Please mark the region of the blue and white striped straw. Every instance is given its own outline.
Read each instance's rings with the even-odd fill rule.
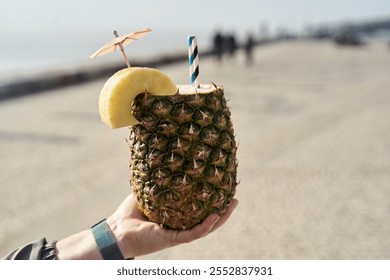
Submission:
[[[195,36],[189,36],[188,39],[188,44],[189,46],[188,51],[189,59],[190,81],[191,85],[195,88],[199,88],[199,81],[198,77],[199,73],[199,58],[198,53],[197,40]]]

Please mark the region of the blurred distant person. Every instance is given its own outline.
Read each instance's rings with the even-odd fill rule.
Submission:
[[[252,65],[254,62],[253,53],[253,49],[255,45],[255,42],[252,33],[248,33],[247,36],[244,47],[246,56],[246,61],[247,65]]]
[[[226,51],[229,57],[232,58],[234,57],[237,49],[237,44],[236,39],[234,34],[230,34],[226,36],[225,44],[226,50]]]
[[[222,61],[223,53],[224,38],[223,37],[221,33],[217,31],[214,36],[213,39],[213,51],[214,55],[220,63]]]

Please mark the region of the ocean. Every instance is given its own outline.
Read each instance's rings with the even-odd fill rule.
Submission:
[[[72,31],[52,35],[43,33],[27,34],[15,33],[17,34],[8,34],[4,40],[9,43],[0,45],[0,84],[20,79],[24,77],[50,71],[59,71],[76,69],[88,67],[93,67],[110,63],[121,63],[125,64],[122,54],[118,51],[90,60],[89,56],[97,50],[107,42],[115,37],[108,32],[104,34],[100,32],[92,32],[88,34]],[[131,64],[132,59],[138,61],[146,59],[156,58],[164,54],[175,54],[180,53],[187,54],[187,35],[184,31],[170,32],[161,31],[159,32],[153,31],[125,47],[126,54]],[[201,58],[202,50],[210,48],[212,41],[212,32],[205,30],[194,35],[198,37],[199,52]],[[377,34],[362,37],[366,42],[377,41],[381,42],[385,44],[390,42],[390,32],[384,31]],[[238,40],[244,40],[240,36]]]
[[[261,30],[271,33],[281,31],[298,32],[309,25],[314,26],[320,23],[337,23],[344,19],[351,9],[349,1],[331,0],[316,3],[307,0],[291,1],[266,1],[248,0],[244,2],[217,0],[200,0],[196,2],[177,0],[166,0],[163,5],[156,0],[140,1],[114,0],[109,2],[101,0],[72,1],[64,0],[38,0],[32,1],[15,0],[11,1],[3,1],[0,11],[0,82],[11,78],[16,79],[21,76],[41,72],[97,65],[101,63],[120,61],[122,57],[120,53],[108,54],[93,61],[87,60],[90,55],[114,37],[112,33],[113,29],[117,29],[120,35],[144,28],[152,28],[152,32],[125,48],[129,60],[157,56],[166,53],[182,52],[187,54],[187,36],[194,35],[198,37],[200,57],[203,49],[207,48],[211,42],[213,33],[217,30],[234,34],[239,40],[243,40],[249,31],[258,37]],[[354,13],[348,16],[352,19],[374,18],[378,15],[386,15],[390,4],[384,0],[372,0],[365,3],[354,3]],[[334,9],[337,3],[338,9]]]
[[[67,31],[60,34],[50,34],[42,33],[26,34],[20,33],[8,34],[2,39],[8,43],[0,45],[0,83],[2,83],[38,73],[44,73],[48,71],[58,71],[88,67],[92,67],[109,63],[120,63],[121,61],[125,64],[122,54],[118,51],[90,60],[89,56],[105,44],[114,38],[113,33],[92,32],[88,34],[75,31]],[[159,32],[153,31],[136,41],[124,47],[125,51],[130,63],[132,59],[138,61],[144,59],[149,59],[160,56],[164,54],[174,54],[178,52],[187,53],[187,35],[183,32]],[[201,34],[197,34],[200,53],[201,56],[201,50],[209,47],[211,40],[211,34],[204,32]],[[137,30],[123,30],[126,34]]]

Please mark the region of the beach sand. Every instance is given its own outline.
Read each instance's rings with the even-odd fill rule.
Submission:
[[[138,259],[390,259],[390,50],[383,44],[370,44],[360,48],[338,47],[330,42],[296,41],[265,45],[255,49],[253,66],[247,66],[242,53],[220,64],[210,58],[204,59],[200,55],[200,79],[202,83],[212,82],[223,85],[230,105],[239,147],[238,152],[240,184],[236,196],[240,202],[232,216],[224,226],[201,240],[144,256]],[[97,108],[98,96],[105,79],[0,102],[0,256],[25,243],[45,236],[49,240],[58,239],[87,228],[109,215],[129,193],[128,151],[125,140],[129,129],[112,130],[101,123]],[[159,68],[179,83],[188,83],[188,67],[186,62]]]

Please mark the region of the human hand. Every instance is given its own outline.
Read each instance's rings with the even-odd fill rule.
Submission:
[[[230,216],[238,203],[237,199],[233,199],[226,213],[221,217],[216,214],[212,214],[205,219],[201,224],[197,225],[191,229],[182,231],[176,230],[164,229],[157,224],[149,221],[137,207],[136,202],[135,194],[130,194],[122,203],[114,213],[114,214],[107,218],[107,222],[117,240],[118,245],[125,258],[140,256],[178,245],[184,243],[188,243],[207,235],[223,225]]]
[[[135,195],[131,194],[125,199],[114,213],[106,219],[109,226],[123,255],[126,259],[151,253],[181,244],[190,242],[200,238],[212,232],[225,223],[232,213],[238,202],[236,199],[233,199],[226,213],[220,217],[215,214],[208,216],[201,224],[197,225],[191,229],[182,231],[165,229],[155,223],[148,221],[141,211],[137,208]],[[74,234],[58,241],[56,245],[57,259],[87,259],[91,260],[96,259],[102,259],[93,235],[91,230],[89,229]]]

